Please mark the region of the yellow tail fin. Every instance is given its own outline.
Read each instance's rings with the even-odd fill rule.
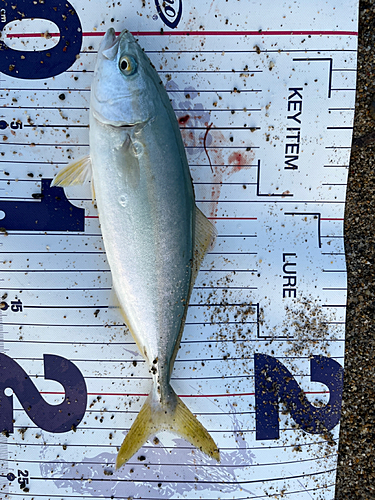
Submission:
[[[163,405],[160,402],[155,390],[151,391],[136,419],[133,423],[120,448],[116,462],[116,470],[124,464],[140,449],[150,436],[162,430],[169,430],[179,435],[210,457],[220,462],[220,455],[217,446],[208,432],[170,387],[170,391],[167,404]]]

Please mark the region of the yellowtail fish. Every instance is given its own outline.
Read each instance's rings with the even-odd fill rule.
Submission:
[[[183,331],[190,297],[199,268],[206,252],[212,246],[216,236],[215,228],[196,206],[193,188],[185,151],[177,121],[165,89],[151,62],[127,29],[116,38],[114,30],[109,28],[99,49],[91,90],[90,117],[90,155],[67,166],[56,177],[51,185],[66,187],[83,183],[91,179],[107,257],[112,275],[113,286],[125,321],[142,355],[148,364],[152,380],[151,391],[122,444],[116,462],[117,469],[127,462],[151,436],[162,430],[169,430],[184,438],[207,455],[219,461],[219,451],[210,434],[176,394],[170,383],[171,374]]]

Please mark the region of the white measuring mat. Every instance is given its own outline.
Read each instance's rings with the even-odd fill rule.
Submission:
[[[344,355],[346,279],[343,233],[344,206],[355,101],[357,30],[357,3],[347,0],[281,2],[168,0],[116,2],[80,0],[39,2],[8,0],[1,9],[0,72],[1,83],[0,210],[1,291],[0,376],[0,490],[3,499],[236,499],[285,498],[298,500],[334,498]],[[135,35],[157,69],[167,89],[180,124],[195,188],[197,205],[216,225],[218,236],[215,248],[206,256],[193,293],[181,344],[172,375],[172,386],[213,437],[221,452],[220,465],[169,432],[160,433],[116,472],[114,467],[117,451],[151,388],[148,368],[117,312],[109,307],[111,279],[90,188],[50,188],[50,183],[60,167],[88,153],[88,105],[96,52],[106,30],[112,25],[118,33],[125,27]]]

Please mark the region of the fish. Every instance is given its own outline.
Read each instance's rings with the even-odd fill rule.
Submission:
[[[191,293],[200,267],[206,253],[213,246],[217,233],[215,227],[196,206],[193,185],[185,150],[177,120],[167,93],[153,64],[130,32],[124,29],[117,38],[114,29],[110,28],[104,36],[99,49],[91,87],[89,127],[90,153],[64,167],[52,181],[52,186],[67,187],[91,182],[93,199],[96,203],[106,255],[111,272],[114,293],[125,322],[141,354],[147,362],[152,380],[151,390],[121,445],[116,461],[117,470],[123,465],[154,435],[164,430],[173,432],[213,459],[220,461],[220,453],[215,442],[207,430],[177,395],[171,384],[171,374],[183,332]]]

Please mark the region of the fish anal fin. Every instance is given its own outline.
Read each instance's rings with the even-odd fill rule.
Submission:
[[[93,176],[91,179],[91,190],[92,200],[93,204],[96,198],[95,188]]]
[[[109,309],[115,309],[118,314],[123,320],[126,326],[133,338],[138,348],[140,353],[143,353],[143,345],[141,339],[139,339],[135,333],[133,327],[132,329],[132,324],[129,320],[123,307],[119,299],[114,286],[112,286],[109,299]]]
[[[175,393],[170,385],[168,389],[168,404],[162,405],[157,394],[154,385],[152,390],[131,427],[122,444],[117,457],[116,464],[117,469],[126,463],[143,445],[152,435],[162,430],[168,430],[176,434],[185,439],[208,456],[220,462],[220,454],[216,444],[206,429],[192,413]]]
[[[121,305],[114,287],[112,286],[109,298],[109,307],[111,308],[120,309],[122,314],[123,314],[123,311],[121,309]]]
[[[89,155],[83,157],[70,163],[62,169],[52,181],[51,186],[65,187],[83,184],[91,180],[92,176],[92,168],[91,159]]]

